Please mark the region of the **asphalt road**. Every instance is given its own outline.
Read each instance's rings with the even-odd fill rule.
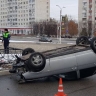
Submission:
[[[58,88],[58,80],[56,80],[56,79],[52,77],[48,79],[44,80],[39,80],[30,82],[23,84],[18,84],[14,77],[15,76],[9,75],[5,76],[0,76],[0,96],[54,96],[55,93],[56,95]],[[63,79],[63,83],[64,91],[67,95],[68,96],[96,96],[96,75],[83,79],[76,81],[64,81]]]
[[[56,78],[50,77],[49,79],[39,80],[34,81],[23,84],[18,84],[17,80],[16,79],[15,77],[14,79],[14,75],[8,75],[6,76],[0,76],[0,96],[53,96],[57,93],[58,87],[58,80]],[[63,80],[63,82],[64,92],[69,96],[96,96],[96,75],[83,79],[76,81],[67,81]],[[27,41],[31,40],[35,41],[33,40],[37,40],[39,39],[33,38],[24,37],[19,39],[18,40],[23,40]],[[65,42],[71,42],[69,43],[75,42],[74,40],[70,39],[65,39],[64,43]],[[17,39],[18,38],[13,38],[13,40],[17,40]]]
[[[12,35],[11,40],[18,41],[27,41],[40,42],[39,39],[40,38],[32,37],[27,37],[17,36],[19,37],[15,36],[13,36]],[[76,44],[76,40],[75,42],[74,38],[69,38],[71,39],[67,38],[62,38],[61,41],[63,43],[71,43]],[[60,39],[58,38],[59,39],[55,38],[52,38],[52,42],[55,43],[59,42]]]

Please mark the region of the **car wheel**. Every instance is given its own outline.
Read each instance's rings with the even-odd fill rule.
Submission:
[[[76,41],[76,45],[83,45],[81,44],[85,45],[88,45],[89,43],[89,41],[87,37],[85,36],[80,36],[82,37],[78,37]]]
[[[22,51],[22,55],[27,55],[27,54],[35,52],[34,49],[30,48],[27,48]]]
[[[96,53],[96,37],[92,38],[93,39],[89,42],[91,42],[90,45],[91,49]]]
[[[46,62],[46,60],[44,56],[42,56],[44,55],[38,52],[34,52],[36,53],[32,53],[29,58],[28,63],[33,72],[37,72],[43,70],[45,66]]]

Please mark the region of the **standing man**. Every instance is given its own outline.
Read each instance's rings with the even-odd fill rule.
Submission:
[[[5,54],[9,54],[9,46],[10,34],[8,31],[8,29],[4,29],[3,38],[2,43],[3,41],[4,49]]]

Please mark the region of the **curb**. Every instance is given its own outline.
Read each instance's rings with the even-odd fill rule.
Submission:
[[[2,70],[4,71],[0,71],[0,76],[9,75],[10,75],[9,70]]]
[[[8,64],[5,65],[0,67],[0,76],[8,75],[12,74],[8,71],[11,69],[12,65]]]

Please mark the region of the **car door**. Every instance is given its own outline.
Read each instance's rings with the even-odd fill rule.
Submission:
[[[78,77],[80,78],[84,78],[92,75],[96,73],[96,54],[91,50],[86,50],[88,51],[84,51],[76,53],[76,57],[78,68],[77,66],[78,70]]]
[[[45,36],[44,39],[45,43],[47,40]]]
[[[84,51],[76,53],[76,58],[78,66],[78,69],[83,69],[93,67],[96,65],[96,54],[91,50],[86,50],[88,51]]]
[[[68,54],[70,55],[65,55],[56,57],[50,58],[50,64],[51,72],[54,74],[62,73],[76,71],[77,69],[77,65],[76,58],[75,54]]]
[[[41,41],[44,41],[43,37],[42,36]]]

